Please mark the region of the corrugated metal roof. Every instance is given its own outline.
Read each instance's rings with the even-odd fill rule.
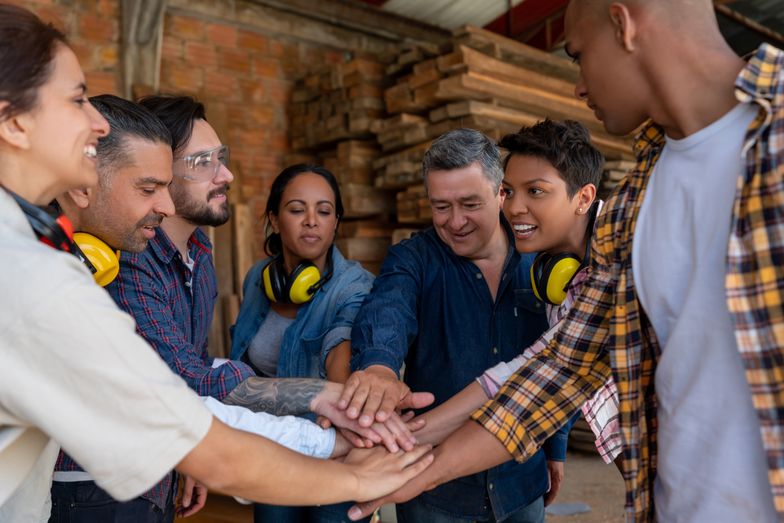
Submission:
[[[452,30],[467,24],[485,26],[507,11],[509,7],[508,0],[389,0],[383,4],[382,9],[412,18],[425,21],[433,25]],[[512,0],[512,7],[520,4],[524,0]]]
[[[556,46],[562,35],[562,22],[563,9],[568,0],[511,0],[512,11],[507,15],[510,5],[507,0],[360,0],[384,10],[451,30],[466,24],[480,26],[542,48],[551,49]],[[766,41],[784,49],[784,0],[714,0],[720,10],[730,10],[740,15],[730,17],[719,12],[718,17],[721,29],[731,46],[741,55],[754,50],[761,42]],[[754,28],[755,24],[768,30],[767,35]],[[542,37],[546,31],[547,38]],[[506,26],[511,21],[511,27]]]

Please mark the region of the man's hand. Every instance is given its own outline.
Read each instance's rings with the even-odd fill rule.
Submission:
[[[544,498],[544,505],[547,506],[551,504],[555,499],[558,493],[564,478],[564,462],[553,461],[547,460],[547,467],[549,479],[549,489]]]
[[[177,515],[180,517],[187,517],[197,513],[203,508],[206,502],[208,493],[208,488],[190,477],[186,475],[183,481],[183,488],[181,500],[177,509]]]
[[[403,486],[425,470],[433,462],[433,455],[429,453],[431,446],[425,445],[414,448],[411,452],[399,451],[395,453],[390,453],[385,449],[378,447],[371,449],[354,449],[346,456],[344,463],[352,467],[360,490],[357,501],[365,501],[377,498]]]
[[[325,386],[313,400],[311,404],[311,411],[330,420],[333,426],[353,431],[362,438],[374,444],[383,443],[390,452],[396,452],[401,448],[408,450],[412,450],[416,442],[408,425],[395,413],[389,416],[384,423],[372,423],[368,426],[361,426],[358,421],[347,416],[347,411],[338,408],[338,402],[341,396],[342,385],[326,382]],[[362,445],[360,440],[347,435],[348,439],[356,446],[369,446],[367,441]],[[411,427],[421,427],[420,422],[416,422]],[[324,427],[324,423],[319,424]]]
[[[396,434],[402,434],[405,438],[401,444],[404,450],[411,450],[418,441],[406,434],[406,430],[410,433],[416,432],[426,426],[427,420],[423,418],[414,419],[414,413],[410,412],[401,416],[393,415],[383,424],[375,422],[368,428],[375,432],[390,452],[399,451]],[[373,440],[366,438],[347,428],[335,427],[339,435],[356,448],[371,448],[377,444]],[[333,427],[332,421],[323,416],[318,416],[316,422],[321,428],[326,429]],[[406,440],[411,443],[411,447],[407,448]]]
[[[355,371],[346,382],[337,407],[345,410],[349,419],[359,419],[359,426],[368,427],[375,421],[383,423],[398,409],[415,408],[421,408],[430,404],[434,399],[431,393],[412,393],[407,385],[397,379],[396,374],[389,368],[379,365],[373,365],[362,371]]]

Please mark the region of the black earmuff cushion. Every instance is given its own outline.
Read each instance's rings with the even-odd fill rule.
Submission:
[[[535,289],[538,295],[544,298],[546,291],[546,285],[547,281],[545,275],[545,268],[548,264],[551,257],[547,252],[541,252],[536,257],[532,265],[532,285]]]
[[[268,264],[265,269],[268,272],[270,288],[270,292],[275,302],[285,301],[286,293],[284,292],[287,284],[285,270],[282,269],[282,257],[277,257]]]

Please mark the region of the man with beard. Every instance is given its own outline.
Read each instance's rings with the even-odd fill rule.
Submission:
[[[141,105],[110,95],[91,97],[90,102],[109,123],[111,131],[108,136],[100,138],[96,148],[99,183],[93,187],[72,190],[56,198],[59,206],[78,232],[88,234],[123,252],[123,258],[145,250],[164,218],[172,216],[175,210],[168,188],[172,180],[172,158],[170,133],[157,117]],[[115,501],[104,491],[66,453],[60,452],[52,490],[53,506],[51,521],[115,521],[123,517],[133,517],[135,521],[169,521],[174,514],[173,490],[176,484],[169,475],[161,485],[136,499],[123,503]],[[218,419],[232,427],[263,436],[300,453],[321,458],[344,454],[350,445],[332,430],[326,431],[304,419],[291,416],[277,417],[264,413],[254,413],[240,407],[225,405],[210,397],[203,397],[205,404]],[[182,515],[189,515],[199,511],[206,499],[206,490],[189,480],[183,492]],[[98,263],[96,280],[102,283],[111,279],[109,265]],[[100,514],[96,513],[95,503],[102,503]],[[95,244],[88,243],[86,248],[93,249]]]

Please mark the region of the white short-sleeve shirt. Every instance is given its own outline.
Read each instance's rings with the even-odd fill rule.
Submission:
[[[210,427],[212,416],[202,402],[136,333],[133,319],[118,308],[107,293],[93,282],[88,270],[72,255],[54,250],[38,241],[21,210],[6,192],[0,189],[0,407],[0,521],[47,521],[49,488],[58,444],[84,467],[102,488],[119,500],[132,499],[153,486],[200,442]]]

